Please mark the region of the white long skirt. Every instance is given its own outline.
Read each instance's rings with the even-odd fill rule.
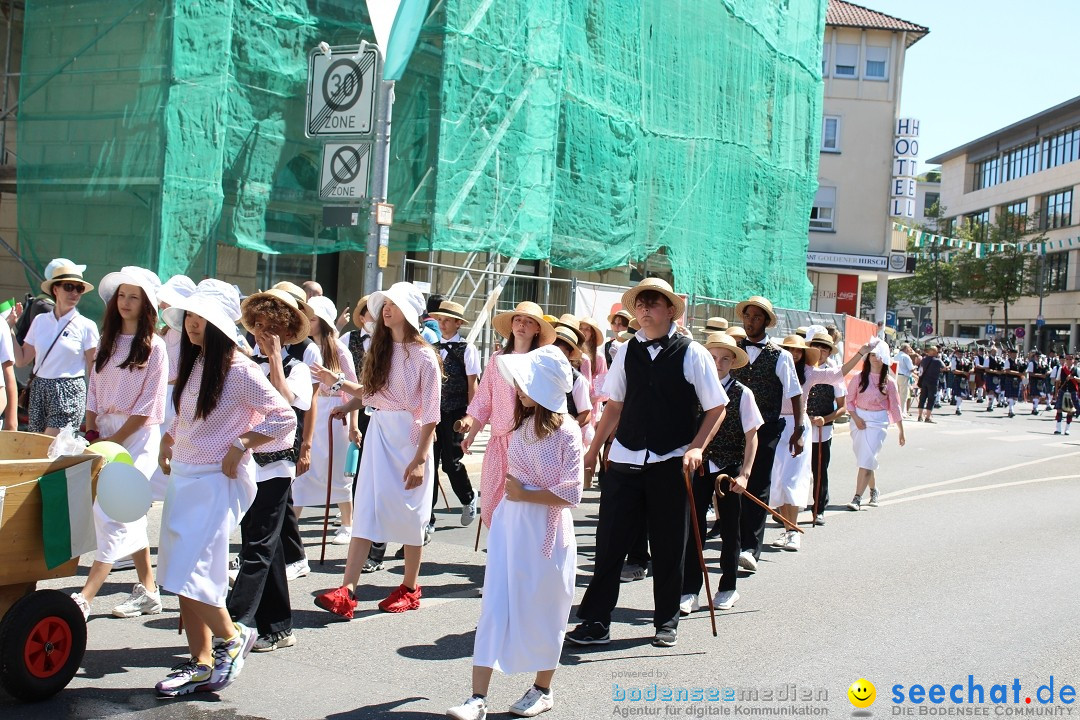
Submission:
[[[424,463],[424,477],[421,485],[410,490],[405,490],[404,475],[406,467],[416,454],[416,448],[409,441],[414,421],[412,414],[407,411],[372,410],[357,480],[357,488],[353,512],[352,537],[363,538],[376,542],[388,542],[414,546],[423,545],[423,528],[430,519],[434,478],[433,462]]]
[[[481,611],[475,636],[473,665],[493,668],[509,674],[555,669],[559,665],[566,625],[574,598],[577,547],[575,537],[570,537],[565,547],[561,521],[558,527],[551,558],[545,557],[541,551],[548,528],[548,506],[536,503],[508,501],[504,498],[495,512],[490,530]],[[561,511],[569,515],[569,507]]]
[[[115,521],[105,514],[96,500],[93,505],[97,548],[94,560],[112,564],[149,546],[146,517],[127,523]],[[134,466],[148,478],[157,464],[160,435],[158,426],[144,426],[131,435],[122,445],[132,457]],[[97,417],[99,432],[105,437],[113,436],[127,420],[127,416],[116,414],[105,414]]]
[[[297,507],[322,506],[326,505],[327,479],[328,469],[332,480],[330,499],[331,504],[352,500],[352,480],[345,476],[344,470],[349,441],[347,423],[332,422],[333,442],[333,457],[328,468],[329,449],[328,427],[331,410],[344,403],[339,396],[319,396],[318,401],[311,455],[312,461],[309,471],[295,478],[292,487],[293,505]]]
[[[878,457],[887,436],[887,431],[889,423],[888,412],[884,410],[876,411],[857,409],[858,417],[865,422],[866,428],[860,431],[852,421],[850,431],[857,464],[860,469],[875,470],[879,467]]]
[[[810,502],[812,482],[811,459],[811,437],[809,433],[810,426],[807,417],[803,415],[802,422],[805,428],[803,436],[804,443],[803,450],[798,456],[792,457],[788,448],[794,427],[794,416],[784,415],[785,426],[778,443],[772,470],[769,506],[776,508],[784,504],[803,507]]]
[[[256,466],[249,454],[238,468],[237,478],[229,478],[222,473],[220,464],[196,465],[173,462],[162,515],[157,574],[157,583],[170,592],[218,607],[224,607],[229,588],[228,579],[229,537],[255,498],[256,490],[255,476]]]
[[[155,458],[154,468],[150,477],[152,501],[160,501],[164,500],[169,478],[158,466]],[[163,423],[158,428],[158,443],[171,426],[176,414],[172,394],[173,385],[168,385],[167,390],[167,396]]]

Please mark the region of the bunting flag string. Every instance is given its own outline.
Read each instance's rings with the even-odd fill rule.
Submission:
[[[981,259],[991,254],[1013,251],[1043,255],[1053,251],[1065,250],[1080,247],[1080,238],[1066,238],[1035,243],[1031,242],[1005,243],[988,243],[976,242],[958,238],[945,237],[894,222],[892,226],[893,231],[905,233],[910,240],[913,247],[918,249],[927,248],[953,248],[974,253],[975,257]],[[917,258],[931,258],[934,253],[914,253]],[[935,253],[940,257],[944,255],[952,256],[954,253]]]

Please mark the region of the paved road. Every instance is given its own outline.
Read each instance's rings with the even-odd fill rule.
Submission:
[[[834,506],[825,528],[808,529],[801,553],[766,552],[758,575],[739,579],[740,603],[718,617],[719,638],[710,637],[708,613],[696,613],[682,623],[677,648],[651,648],[651,582],[624,584],[611,645],[597,649],[566,648],[555,680],[556,708],[548,717],[648,717],[777,716],[779,711],[848,717],[854,710],[845,695],[848,685],[863,676],[877,685],[878,700],[869,710],[878,718],[928,705],[892,706],[892,687],[964,683],[971,674],[990,700],[991,685],[1021,682],[1020,704],[1006,709],[1044,709],[1032,693],[1053,674],[1056,694],[1063,684],[1080,685],[1080,642],[1077,638],[1080,481],[1080,437],[1054,437],[1052,419],[1024,414],[1010,420],[971,402],[962,418],[943,407],[934,426],[909,422],[907,448],[898,448],[894,431],[883,455],[881,507],[854,513],[842,509],[854,486],[854,465],[846,432],[834,440]],[[22,707],[0,693],[0,718],[179,718],[235,720],[250,718],[435,718],[468,695],[473,628],[479,611],[483,556],[472,552],[473,529],[459,528],[456,511],[440,513],[440,529],[425,555],[423,609],[398,616],[377,613],[374,604],[401,580],[400,562],[393,562],[358,591],[364,613],[351,623],[340,622],[311,605],[312,594],[337,582],[344,563],[344,547],[330,547],[327,563],[291,587],[300,644],[293,648],[252,657],[237,683],[221,694],[165,703],[155,700],[151,687],[185,649],[176,631],[176,598],[168,597],[164,615],[131,621],[96,614],[89,623],[89,646],[82,670],[65,691],[46,703]],[[698,687],[758,694],[729,702],[639,702],[613,700],[615,691],[655,684],[673,689]],[[580,555],[579,598],[590,576],[598,493],[590,491],[576,515]],[[494,717],[501,717],[532,679],[496,675],[490,691]],[[100,613],[124,598],[135,579],[129,571],[115,574],[94,606]],[[318,525],[313,515],[303,525],[311,557],[317,558]],[[718,561],[717,545],[710,543],[708,553],[714,570]],[[794,685],[797,702],[777,700]],[[75,590],[71,579],[47,585]],[[984,706],[992,717],[1005,708]]]

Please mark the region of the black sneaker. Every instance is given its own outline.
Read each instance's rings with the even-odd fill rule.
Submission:
[[[588,621],[580,624],[573,630],[565,635],[566,640],[577,645],[600,645],[610,643],[609,625],[598,621]]]
[[[383,570],[383,563],[381,562],[374,561],[369,557],[360,571],[365,574]]]
[[[674,647],[677,642],[677,630],[674,628],[662,628],[657,630],[652,641],[652,645],[658,647]]]

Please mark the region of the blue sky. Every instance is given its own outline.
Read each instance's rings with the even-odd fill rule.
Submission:
[[[919,159],[923,165],[929,158],[1076,96],[1080,95],[1080,44],[1075,33],[1080,24],[1080,0],[852,0],[856,3],[930,28],[930,33],[907,51],[900,114],[921,120]]]

